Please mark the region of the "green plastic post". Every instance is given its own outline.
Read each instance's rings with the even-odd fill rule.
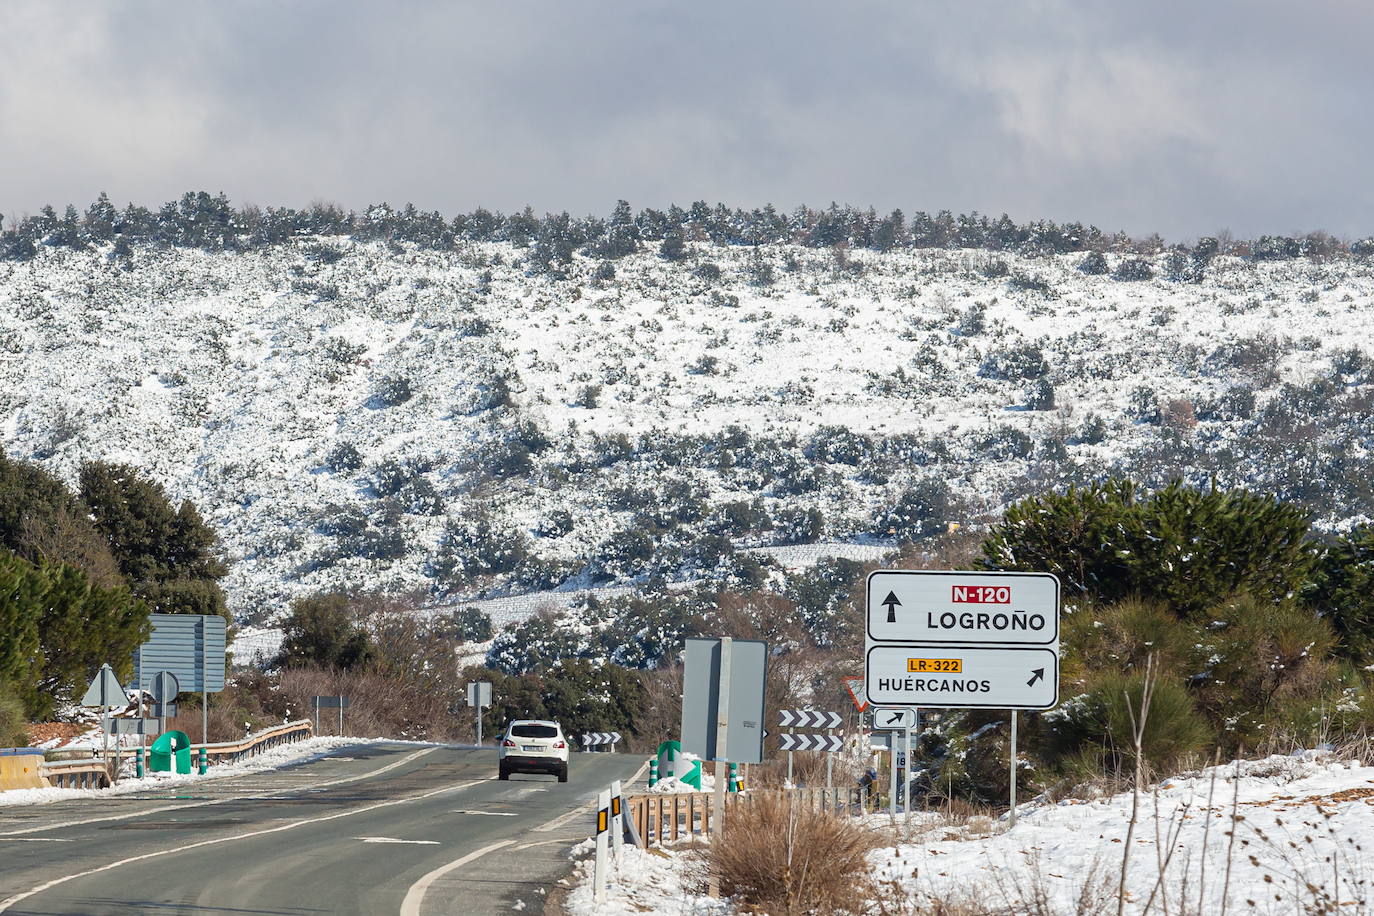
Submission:
[[[733,793],[740,791],[738,768],[737,763],[729,763],[729,777],[728,790]]]
[[[658,762],[657,758],[651,758],[649,762],[648,787],[653,788],[658,783]]]
[[[199,775],[206,775],[208,767],[208,754],[206,748],[202,746],[199,752]]]
[[[143,778],[145,773],[144,766],[144,760],[143,755],[144,751],[141,746],[136,753],[136,778]]]

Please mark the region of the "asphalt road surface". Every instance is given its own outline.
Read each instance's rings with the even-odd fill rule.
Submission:
[[[644,762],[638,756],[573,753],[566,785],[551,777],[513,775],[509,781],[497,781],[495,749],[360,744],[316,761],[242,777],[213,780],[159,792],[0,810],[0,913],[87,916],[148,913],[247,916],[318,914],[442,914],[541,913],[550,887],[567,869],[566,849],[592,833],[594,797],[614,779],[629,780]]]

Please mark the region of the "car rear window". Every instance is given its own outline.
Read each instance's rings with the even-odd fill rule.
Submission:
[[[558,736],[558,729],[554,726],[531,724],[524,724],[511,726],[511,733],[512,737],[533,738],[552,738]]]

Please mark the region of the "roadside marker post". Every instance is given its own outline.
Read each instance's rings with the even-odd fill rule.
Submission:
[[[614,856],[615,861],[618,865],[622,857],[622,850],[624,827],[622,792],[622,787],[619,779],[611,782],[610,795],[610,843]]]
[[[606,900],[606,878],[608,847],[608,835],[610,824],[610,816],[611,794],[609,790],[603,790],[598,794],[593,885],[595,901],[599,903]]]
[[[656,786],[658,782],[658,762],[657,757],[649,759],[648,785],[651,789]]]

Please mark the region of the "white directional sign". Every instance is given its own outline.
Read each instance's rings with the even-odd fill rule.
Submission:
[[[867,634],[872,641],[964,645],[988,644],[1009,645],[1049,645],[1058,643],[1059,581],[1050,573],[911,571],[879,571],[872,572],[867,581]]]
[[[582,743],[589,746],[594,745],[615,744],[621,740],[621,734],[617,732],[609,733],[587,733],[582,735]]]
[[[1059,672],[1059,582],[1052,574],[1038,573],[913,571],[876,571],[868,577],[865,695],[874,706],[953,708],[1048,709],[1057,704]],[[876,727],[886,727],[875,717]]]
[[[886,707],[873,709],[873,719],[874,727],[878,729],[908,729],[916,727],[916,712],[914,708],[903,707],[899,708]]]

